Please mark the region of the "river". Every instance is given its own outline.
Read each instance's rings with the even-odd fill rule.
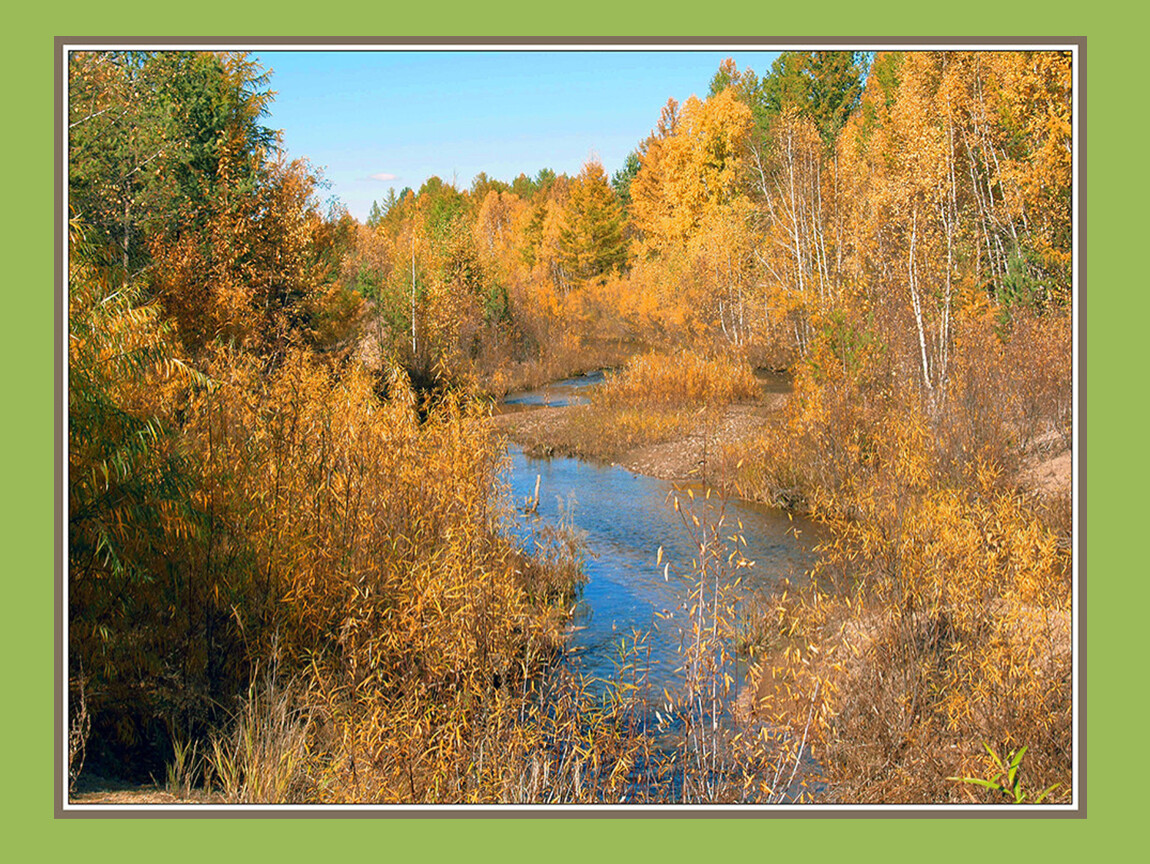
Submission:
[[[565,518],[579,534],[586,554],[584,568],[587,579],[572,620],[571,648],[585,674],[609,680],[614,675],[621,637],[631,643],[634,632],[645,633],[650,653],[650,679],[656,693],[679,683],[680,647],[690,584],[691,561],[699,552],[683,517],[671,504],[677,489],[681,501],[704,523],[723,517],[723,538],[740,531],[746,545],[739,545],[743,557],[752,564],[740,571],[743,597],[752,592],[770,592],[783,579],[799,580],[814,562],[813,546],[818,536],[818,526],[779,510],[739,500],[706,499],[705,487],[693,485],[694,499],[689,499],[686,487],[612,466],[563,457],[532,459],[514,444],[509,446],[510,467],[506,477],[513,502],[519,505],[534,494],[537,477],[539,481],[538,513],[518,516],[514,531],[525,539],[542,524],[556,525]],[[587,390],[602,380],[602,373],[591,373],[510,397],[505,404],[512,410],[585,403]],[[777,380],[765,381],[767,392],[779,392]],[[735,676],[739,687],[746,672]]]

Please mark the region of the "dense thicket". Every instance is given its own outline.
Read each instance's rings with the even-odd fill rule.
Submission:
[[[373,716],[405,699],[415,712],[447,691],[477,707],[497,683],[524,674],[548,649],[552,601],[571,589],[574,572],[528,559],[502,531],[496,479],[500,455],[480,413],[458,394],[426,401],[411,389],[410,376],[389,356],[366,366],[356,355],[362,295],[337,281],[356,227],[345,214],[317,211],[314,176],[304,163],[285,163],[257,119],[267,96],[262,73],[242,56],[77,54],[71,58],[71,205],[69,292],[69,667],[78,772],[86,736],[90,759],[107,769],[157,777],[176,748],[230,727],[260,675],[274,667],[276,688],[301,677],[310,689],[322,681],[345,712]],[[444,222],[444,271],[452,289],[469,285],[468,247],[451,245],[449,220]]]

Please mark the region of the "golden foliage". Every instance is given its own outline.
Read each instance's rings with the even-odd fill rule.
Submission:
[[[735,402],[752,399],[762,392],[748,364],[740,358],[721,354],[710,356],[684,350],[673,354],[646,354],[632,357],[618,373],[612,374],[592,392],[589,405],[574,408],[559,427],[550,431],[546,442],[539,442],[547,452],[562,452],[600,460],[612,459],[635,447],[664,442],[693,432],[718,410]]]
[[[437,180],[397,202],[371,229],[319,214],[309,167],[267,158],[254,125],[267,99],[245,57],[220,57],[221,84],[243,97],[218,131],[210,176],[197,176],[193,201],[147,152],[163,137],[158,124],[124,143],[134,167],[116,179],[96,160],[74,172],[111,247],[95,253],[74,236],[69,299],[69,646],[95,738],[129,747],[148,740],[211,741],[211,780],[232,800],[449,801],[780,800],[803,747],[814,741],[835,795],[845,800],[940,801],[972,793],[945,778],[978,773],[983,741],[1000,750],[1026,745],[1035,786],[1070,788],[1069,539],[1017,485],[1018,468],[1040,447],[1071,443],[1071,58],[1053,52],[916,52],[877,57],[860,108],[831,143],[800,109],[756,115],[750,83],[666,108],[629,188],[632,238],[601,166],[508,186],[487,180],[462,193]],[[579,577],[577,550],[561,535],[530,557],[505,533],[498,499],[501,451],[482,409],[446,382],[479,381],[489,393],[618,360],[622,346],[660,346],[630,359],[574,417],[561,448],[598,457],[692,433],[717,408],[761,395],[746,357],[794,360],[795,384],[785,418],[728,459],[743,495],[809,509],[832,525],[813,586],[772,600],[756,684],[760,711],[776,730],[712,736],[702,694],[724,692],[734,612],[717,585],[737,563],[707,527],[698,530],[689,654],[693,688],[676,707],[697,773],[686,777],[655,753],[635,677],[601,691],[563,671],[539,677],[560,644],[566,605]],[[121,104],[150,122],[144,92],[93,54],[74,57],[76,121],[85,123]],[[699,756],[719,760],[744,789],[718,784]],[[635,636],[623,667],[635,675],[643,638]],[[145,285],[128,272],[149,251]],[[723,344],[734,355],[683,348]],[[161,198],[179,212],[146,213]]]
[[[749,108],[737,99],[733,91],[725,90],[703,102],[692,96],[683,105],[667,134],[649,139],[642,157],[642,166],[631,187],[632,200],[631,214],[647,249],[664,250],[672,254],[694,234],[705,214],[730,202],[737,194],[744,157],[745,139],[750,130],[751,117]]]

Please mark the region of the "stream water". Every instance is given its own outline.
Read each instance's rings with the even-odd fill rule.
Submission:
[[[693,486],[694,500],[689,502],[685,487],[620,468],[569,458],[532,459],[511,444],[508,480],[513,501],[520,505],[534,493],[537,476],[539,481],[538,513],[519,516],[514,530],[525,538],[541,524],[571,523],[581,539],[585,553],[584,569],[587,579],[573,617],[571,646],[584,674],[607,679],[614,675],[621,637],[631,643],[633,631],[646,632],[650,656],[650,680],[656,693],[676,683],[690,581],[676,574],[689,573],[698,551],[682,515],[674,510],[670,496],[678,489],[682,504],[689,504],[701,523],[723,518],[723,538],[739,532],[745,541],[739,551],[751,565],[742,570],[742,593],[771,591],[783,578],[798,579],[813,563],[818,526],[780,511],[737,499],[722,501],[714,494],[708,502],[703,486]],[[521,407],[586,403],[587,389],[602,380],[602,373],[593,373],[508,398],[507,404]],[[764,388],[777,393],[778,380],[765,380]],[[656,563],[660,546],[664,548],[662,563]]]
[[[771,593],[782,579],[800,580],[814,563],[813,548],[819,538],[819,526],[778,510],[735,499],[725,500],[700,486],[686,487],[614,466],[561,457],[537,459],[527,457],[519,447],[510,444],[509,493],[519,512],[512,529],[528,546],[541,527],[562,525],[574,529],[583,547],[586,581],[574,610],[567,656],[586,681],[646,681],[644,728],[657,729],[656,751],[676,750],[683,738],[682,715],[670,720],[657,714],[665,691],[681,696],[687,691],[682,646],[689,631],[693,565],[701,551],[692,533],[693,515],[704,525],[721,522],[718,538],[743,537],[737,548],[749,565],[738,570],[742,582],[732,594],[737,608],[755,592]],[[587,403],[590,388],[603,381],[603,373],[591,373],[507,398],[503,410],[515,411]],[[784,782],[778,801],[795,801],[801,793],[820,789],[818,766],[803,752],[801,770]],[[737,704],[748,672],[731,644],[725,671],[734,685],[726,705]],[[659,785],[637,764],[629,781],[646,795]],[[790,382],[776,375],[761,375],[764,394],[786,392]],[[729,708],[720,707],[717,715],[699,705],[712,728],[730,728]],[[685,800],[682,764],[672,775],[669,800]],[[727,781],[722,769],[702,772],[706,783]],[[725,560],[738,541],[728,541],[718,557]],[[534,498],[538,482],[537,508],[523,507]],[[722,573],[719,581],[731,581],[734,572]],[[678,496],[683,513],[673,507],[673,496]]]
[[[603,382],[605,375],[604,370],[596,370],[584,374],[552,383],[536,389],[508,395],[503,401],[503,410],[521,410],[539,407],[553,407],[585,404],[589,402],[588,389]]]

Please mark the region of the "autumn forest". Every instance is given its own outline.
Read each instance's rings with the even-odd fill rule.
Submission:
[[[437,177],[378,199],[362,222],[323,194],[323,176],[307,161],[290,159],[268,120],[274,76],[249,54],[199,52],[74,51],[68,59],[67,766],[71,801],[97,800],[108,780],[148,789],[149,799],[198,805],[263,804],[1070,804],[1075,793],[1073,628],[1074,214],[1071,52],[978,51],[787,51],[758,71],[725,60],[689,99],[650,105],[649,133],[620,164],[449,182]],[[577,505],[560,520],[541,519],[539,476],[559,457],[659,477],[672,485],[663,507],[685,530],[691,553],[674,559],[658,540],[642,553],[656,579],[683,586],[679,617],[621,623],[614,675],[586,675],[573,648],[591,560]],[[751,526],[718,517],[714,501],[742,502],[812,527],[811,566],[762,590],[744,586]],[[644,664],[645,628],[676,629],[675,675],[654,687]],[[513,411],[509,397],[588,374],[585,400]],[[527,500],[509,494],[509,453],[528,464]]]

